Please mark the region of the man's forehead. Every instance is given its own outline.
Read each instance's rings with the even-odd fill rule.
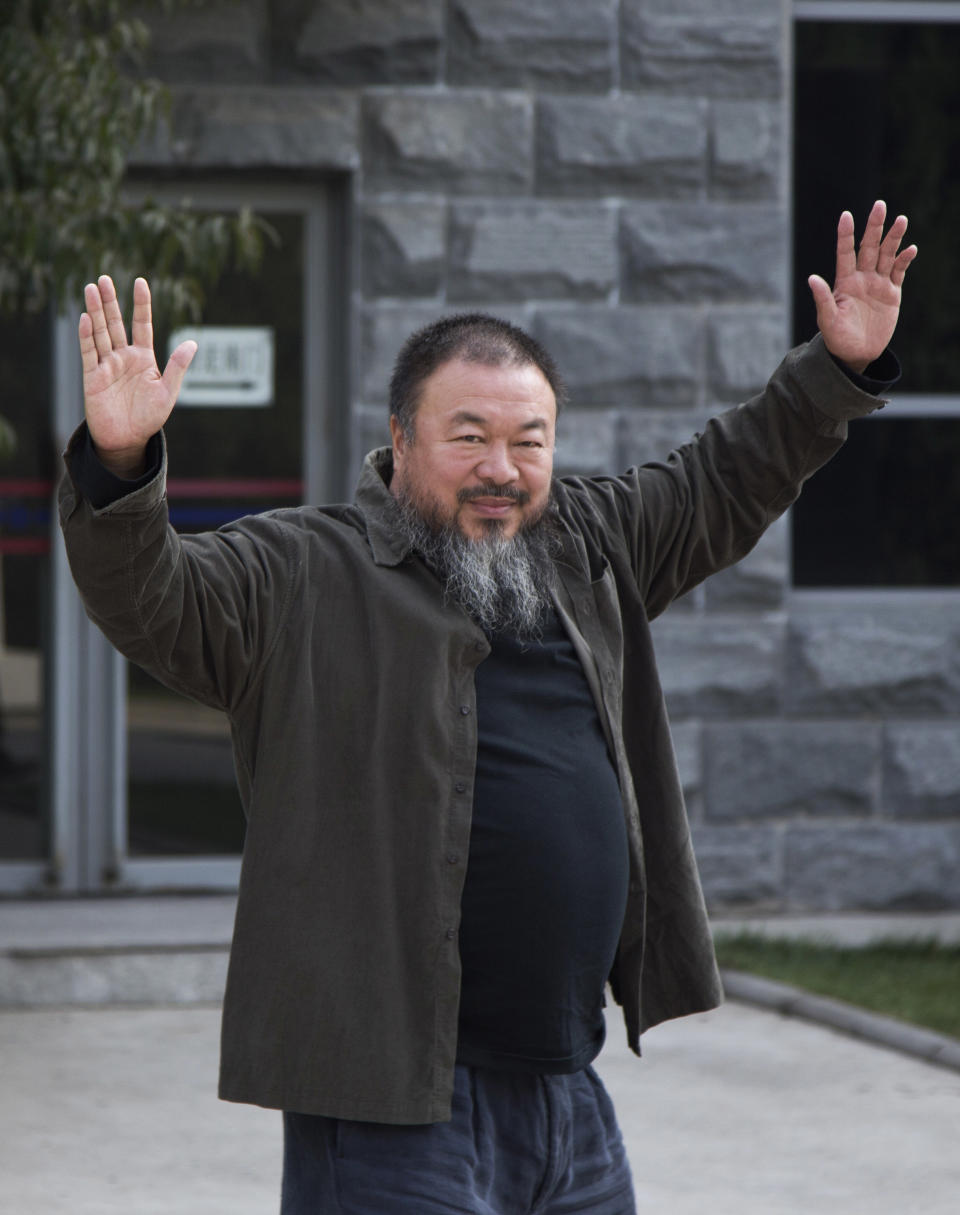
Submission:
[[[505,412],[521,415],[524,426],[549,428],[556,419],[556,402],[552,388],[535,363],[486,364],[455,358],[441,365],[424,381],[420,404],[457,420],[479,425],[490,419],[492,414]]]

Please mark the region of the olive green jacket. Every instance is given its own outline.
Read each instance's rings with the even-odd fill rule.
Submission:
[[[214,533],[179,538],[167,523],[164,470],[146,485],[99,509],[90,508],[71,476],[61,490],[61,519],[73,572],[90,616],[121,651],[178,692],[225,710],[231,722],[238,782],[248,821],[236,922],[223,1014],[220,1093],[225,1099],[351,1119],[418,1124],[449,1119],[457,1040],[460,900],[468,854],[476,748],[474,671],[489,651],[484,634],[459,608],[445,603],[436,578],[399,538],[389,452],[366,458],[354,505],[282,510],[241,520]],[[558,565],[558,605],[585,667],[615,756],[628,824],[632,883],[611,984],[635,1051],[643,1028],[717,1005],[721,996],[648,623],[700,580],[742,557],[845,438],[847,420],[878,407],[831,360],[819,339],[789,354],[760,397],[709,422],[703,433],[668,459],[612,478],[557,478],[554,491],[565,537]]]

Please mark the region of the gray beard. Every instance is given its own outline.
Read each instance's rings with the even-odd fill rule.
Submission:
[[[459,604],[488,635],[503,631],[522,640],[539,640],[551,603],[551,592],[555,578],[555,561],[560,551],[559,530],[553,504],[549,504],[542,515],[509,538],[503,536],[503,526],[498,520],[487,523],[483,537],[474,541],[465,536],[456,525],[425,516],[407,495],[398,497],[402,530],[407,540],[443,582],[445,602]]]

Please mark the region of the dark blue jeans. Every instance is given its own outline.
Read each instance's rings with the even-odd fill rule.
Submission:
[[[418,1126],[401,1126],[346,1121],[293,1113],[284,1114],[284,1164],[281,1215],[597,1215],[636,1215],[632,1184],[622,1140],[609,1097],[592,1067],[569,1075],[530,1075],[457,1065],[451,1122]]]

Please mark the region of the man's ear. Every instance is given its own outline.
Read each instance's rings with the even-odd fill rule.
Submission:
[[[407,445],[407,441],[402,427],[396,415],[391,415],[389,420],[393,453],[393,463],[395,472],[403,461]]]

